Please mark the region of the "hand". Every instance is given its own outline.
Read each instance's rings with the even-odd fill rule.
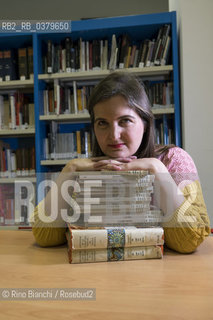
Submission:
[[[135,156],[129,156],[131,157],[123,158],[112,158],[106,157],[96,158],[97,160],[95,164],[94,165],[94,169],[98,170],[120,170],[121,168],[119,169],[119,165],[126,164],[124,163],[129,163],[138,158]]]
[[[102,156],[104,157],[98,157],[79,159],[73,159],[69,161],[63,169],[62,172],[64,173],[78,171],[96,171],[100,170],[99,167],[99,166],[103,166],[101,165],[108,162],[108,161],[112,161],[108,157]],[[133,160],[134,159],[136,159],[136,156],[131,156],[127,158],[119,158],[115,160],[122,162],[127,163]]]
[[[88,171],[97,170],[95,169],[94,168],[94,164],[96,163],[94,159],[90,159],[86,158],[84,159],[80,159],[76,158],[78,159],[73,159],[68,162],[64,168],[63,167],[62,173],[68,173],[78,171]]]
[[[132,159],[129,161],[118,161],[121,159],[112,159],[104,160],[100,161],[93,166],[98,169],[101,170],[124,171],[137,170],[147,170],[155,174],[157,173],[168,172],[166,168],[163,163],[159,160],[155,158],[145,158],[141,159]]]

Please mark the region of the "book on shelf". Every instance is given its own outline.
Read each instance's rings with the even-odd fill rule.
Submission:
[[[50,125],[50,129],[48,135],[48,137],[44,139],[44,159],[48,160],[50,159],[54,160],[61,159],[83,158],[87,158],[91,156],[91,136],[90,129],[86,128],[72,132],[58,132],[58,125],[56,121],[51,121]]]
[[[145,81],[144,83],[146,87],[149,97],[152,107],[153,108],[163,108],[174,107],[174,103],[173,86],[173,82],[169,81],[159,82],[155,82]]]
[[[72,81],[71,85],[64,85],[60,83],[58,79],[54,79],[54,85],[48,85],[46,89],[43,92],[43,97],[44,115],[48,115],[57,114],[55,115],[64,114],[88,114],[87,105],[88,107],[88,100],[92,90],[95,86],[93,84],[85,86],[86,85],[77,85],[76,81]]]
[[[3,53],[3,58],[4,56],[3,62],[4,70],[3,75],[4,75],[3,79],[6,81],[9,81],[17,79],[17,59],[15,50],[11,50],[13,49],[9,50],[4,50]]]
[[[113,70],[117,68],[121,68],[140,67],[138,68],[148,67],[156,65],[164,65],[168,63],[169,59],[170,41],[171,37],[169,36],[170,30],[170,24],[166,24],[159,29],[157,38],[141,40],[137,40],[137,43],[126,33],[119,35],[113,34],[111,39],[104,38],[102,39],[85,40],[81,37],[75,41],[71,37],[67,37],[58,44],[54,44],[51,39],[47,41],[47,52],[45,60],[46,61],[45,66],[44,73],[52,73],[67,72],[99,70]]]
[[[31,47],[27,47],[27,57],[28,73],[28,77],[29,79],[33,79],[34,77],[33,59],[33,47],[29,46]]]
[[[33,73],[34,75],[33,66],[33,49],[30,45],[29,47],[20,48],[16,49],[1,50],[0,53],[0,81],[25,80],[28,79],[33,79]]]
[[[35,199],[33,198],[34,194],[33,192],[32,198],[30,194],[29,195],[30,190],[25,187],[27,186],[23,186],[20,188],[15,188],[11,183],[10,185],[6,184],[1,184],[0,182],[0,226],[15,226],[18,228],[25,228],[30,225],[29,224],[28,219],[29,221],[29,215],[27,203],[24,206],[23,200],[20,204],[20,200],[27,199],[25,198],[30,198],[34,201]]]
[[[155,143],[158,144],[173,144],[175,143],[174,124],[174,118],[169,115],[164,115],[164,119],[161,117],[156,116],[155,119]]]
[[[4,80],[4,53],[1,49],[0,52],[0,82]]]
[[[27,48],[19,48],[18,51],[18,70],[19,78],[20,80],[24,80],[28,79],[28,73],[27,52]]]
[[[13,187],[10,185],[0,184],[0,224],[1,226],[6,225],[13,225],[14,223],[14,194]]]
[[[155,57],[154,64],[157,65],[161,65],[162,61],[163,54],[170,31],[170,24],[165,24],[165,25],[161,27],[158,34],[158,38],[159,42],[158,41],[158,46],[156,54],[156,59]],[[165,63],[166,65],[166,60]],[[164,61],[163,64],[164,66]]]
[[[5,96],[1,95],[0,96],[0,130],[7,129],[26,129],[30,127],[33,128],[35,127],[34,106],[34,104],[29,101],[25,96],[24,94],[18,91]]]
[[[5,178],[11,178],[27,176],[34,176],[35,174],[35,150],[34,146],[30,148],[19,148],[15,150],[11,149],[9,145],[4,143],[0,141],[0,177]]]

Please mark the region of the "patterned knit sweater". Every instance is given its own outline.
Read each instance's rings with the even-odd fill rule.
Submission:
[[[189,253],[195,251],[195,250],[210,232],[210,226],[206,208],[196,167],[193,160],[187,152],[178,147],[174,147],[163,153],[159,158],[165,165],[176,183],[182,191],[185,199],[181,205],[163,224],[165,235],[165,242],[168,247],[180,253]],[[49,222],[47,227],[39,218],[39,214],[43,213],[45,215],[43,208],[43,201],[41,201],[35,210],[32,217],[33,219],[32,227],[33,233],[38,244],[43,247],[60,245],[66,242],[65,231],[66,233],[66,226],[65,222],[61,222],[61,227],[54,227],[54,222]]]

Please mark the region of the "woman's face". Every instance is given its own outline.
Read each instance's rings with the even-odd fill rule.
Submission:
[[[107,156],[113,158],[124,157],[128,157],[136,153],[141,143],[143,137],[144,131],[144,124],[142,120],[136,112],[128,106],[127,102],[125,98],[121,96],[116,96],[109,99],[99,103],[95,105],[94,110],[94,129],[97,140],[100,147],[103,153]]]

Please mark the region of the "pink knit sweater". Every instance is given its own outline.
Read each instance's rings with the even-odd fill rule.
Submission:
[[[185,151],[182,149],[178,147],[173,147],[175,148],[171,148],[158,157],[158,159],[162,161],[163,163],[167,168],[169,172],[172,176],[176,183],[181,188],[190,183],[193,181],[199,180],[198,173],[195,165],[193,160],[189,154]]]

